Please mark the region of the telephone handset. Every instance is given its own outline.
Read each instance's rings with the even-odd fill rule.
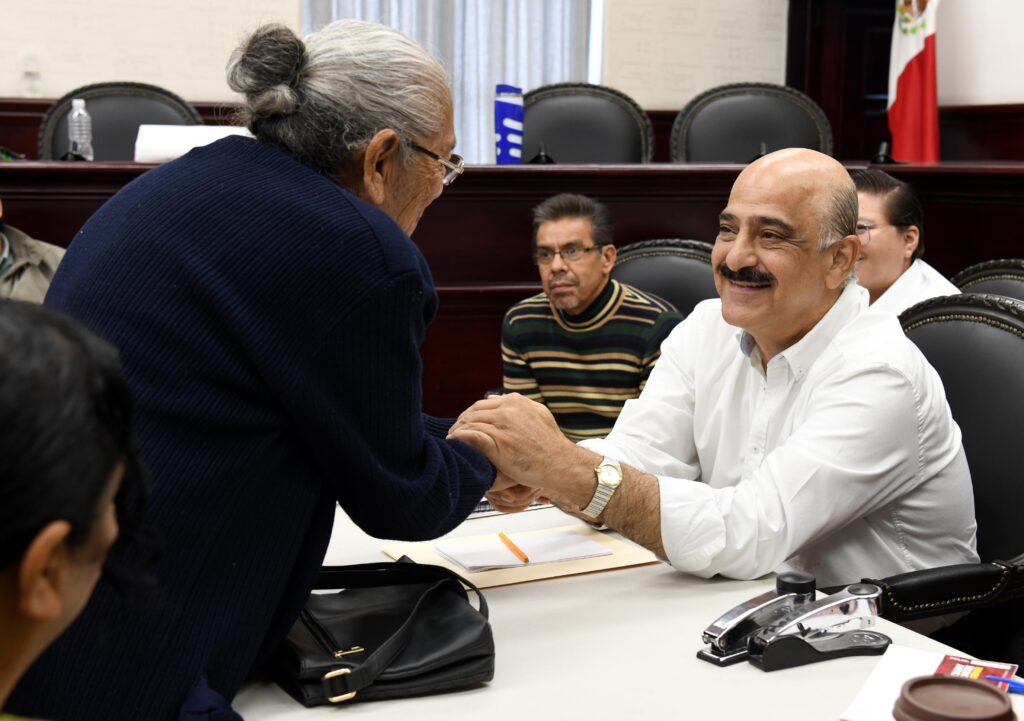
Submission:
[[[704,630],[703,639],[709,646],[697,652],[699,658],[723,666],[746,660],[766,671],[781,669],[844,656],[881,654],[889,646],[890,638],[868,629],[877,617],[881,588],[872,584],[851,584],[837,593],[815,600],[815,580],[807,574],[787,572],[778,575],[775,591],[762,594],[730,610]]]

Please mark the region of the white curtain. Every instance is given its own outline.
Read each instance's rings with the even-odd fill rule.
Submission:
[[[444,64],[453,82],[457,151],[470,163],[493,163],[495,159],[495,140],[493,115],[495,84],[503,83],[521,87],[524,91],[555,82],[582,82],[588,80],[588,58],[591,21],[591,0],[303,0],[302,17],[304,32],[310,32],[336,19],[351,18],[378,21],[396,28],[417,40]]]

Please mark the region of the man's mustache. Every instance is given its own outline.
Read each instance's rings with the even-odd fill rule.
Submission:
[[[751,267],[745,267],[736,272],[730,268],[724,262],[718,265],[718,273],[724,278],[731,281],[756,284],[768,284],[774,282],[774,277],[770,274],[765,272],[761,272]]]

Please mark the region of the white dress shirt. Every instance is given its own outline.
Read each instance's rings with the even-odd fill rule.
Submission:
[[[815,575],[821,587],[955,563],[976,562],[973,494],[959,429],[953,420],[938,376],[889,313],[867,313],[867,291],[851,283],[821,321],[798,342],[770,360],[765,374],[753,337],[723,321],[720,300],[705,301],[663,342],[662,355],[639,399],[628,401],[607,439],[582,441],[580,445],[659,477],[662,542],[668,559],[678,570],[707,577],[717,574],[748,580],[776,570],[802,570]]]
[[[880,310],[898,315],[908,308],[918,303],[935,297],[959,294],[961,291],[941,274],[921,259],[916,259],[908,268],[870,307],[874,310]]]

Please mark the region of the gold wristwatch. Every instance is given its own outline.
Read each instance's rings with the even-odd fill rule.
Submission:
[[[597,487],[594,495],[587,506],[582,511],[583,515],[598,522],[601,515],[622,481],[622,470],[619,462],[605,457],[594,470],[597,483]]]

